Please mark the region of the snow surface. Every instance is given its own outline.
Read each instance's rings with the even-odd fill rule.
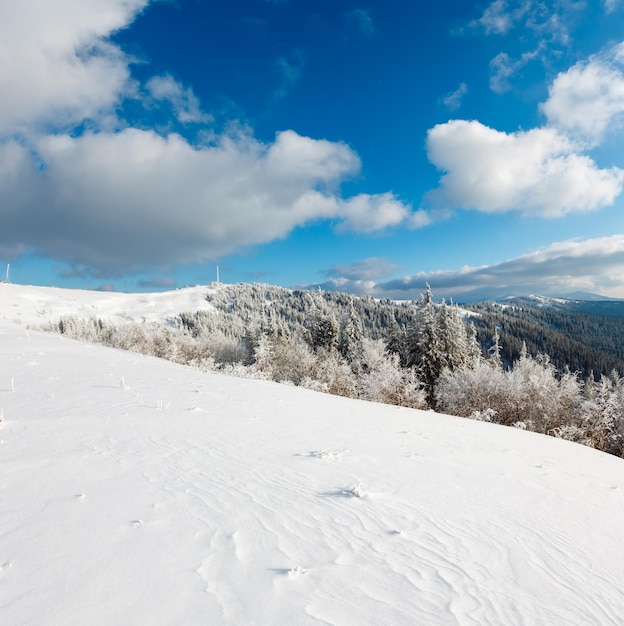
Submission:
[[[29,330],[26,323],[40,323],[43,301],[48,315],[80,308],[114,311],[116,294],[56,290],[47,297],[43,288],[0,285],[0,624],[12,625],[376,624],[490,624],[563,625],[622,624],[624,619],[624,461],[573,443],[481,422],[336,397],[268,382],[238,379]],[[179,291],[168,294],[138,294],[147,313],[166,318]]]
[[[0,318],[41,327],[48,321],[55,321],[64,316],[83,318],[97,317],[102,319],[128,322],[137,321],[151,321],[166,322],[183,312],[214,309],[205,297],[210,288],[203,286],[187,287],[171,291],[152,293],[123,293],[65,289],[61,288],[28,286],[0,283]]]

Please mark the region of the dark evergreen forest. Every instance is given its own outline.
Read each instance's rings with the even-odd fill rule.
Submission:
[[[572,301],[568,310],[515,304],[511,301],[505,304],[488,302],[466,305],[467,309],[479,314],[471,318],[476,327],[478,340],[482,346],[487,347],[497,329],[500,336],[503,362],[508,366],[519,358],[524,341],[529,355],[547,354],[557,369],[562,372],[567,367],[574,372],[579,372],[584,379],[593,374],[596,379],[602,374],[609,374],[614,370],[624,376],[624,317],[616,317],[580,312],[578,303]]]

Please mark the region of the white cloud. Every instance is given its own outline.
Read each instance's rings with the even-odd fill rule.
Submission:
[[[0,136],[22,130],[31,130],[34,124],[51,124],[56,128],[99,116],[113,108],[122,96],[133,89],[127,59],[119,49],[108,41],[109,35],[128,24],[138,12],[147,5],[148,0],[58,0],[53,3],[33,0],[0,3],[0,68],[0,91],[2,98],[0,109]]]
[[[550,124],[568,134],[593,145],[599,144],[608,130],[621,123],[624,111],[624,73],[606,59],[595,58],[587,62],[577,64],[565,72],[559,74],[549,89],[549,99],[540,106]],[[617,61],[621,48],[617,48],[611,56]]]
[[[401,267],[383,258],[370,257],[347,265],[338,265],[329,269],[324,272],[328,277],[341,278],[358,281],[369,281],[388,276],[398,270]]]
[[[446,296],[460,300],[535,293],[564,295],[578,290],[594,292],[614,297],[624,297],[624,235],[618,234],[612,236],[581,241],[575,240],[555,243],[545,248],[502,262],[480,267],[465,267],[455,270],[424,272],[397,280],[377,284],[370,291],[377,296],[404,298],[416,297],[423,289],[426,283],[430,284],[438,297]]]
[[[178,120],[182,123],[207,123],[213,121],[213,117],[202,112],[199,101],[191,88],[185,88],[170,75],[152,77],[145,85],[152,98],[156,100],[169,102]]]
[[[514,2],[509,2],[506,0],[494,0],[487,8],[478,22],[484,29],[486,34],[494,34],[503,35],[513,28],[516,23],[525,15],[530,6],[531,2],[521,2],[519,6],[514,8]]]
[[[333,291],[358,295],[372,295],[376,288],[376,284],[374,280],[356,280],[344,277],[339,277],[335,278],[331,278],[325,281],[318,283],[310,283],[293,286],[294,288],[301,289],[321,289],[325,291]]]
[[[118,274],[153,264],[199,261],[228,253],[246,245],[259,244],[286,236],[293,228],[322,218],[343,221],[345,229],[372,232],[406,219],[410,210],[387,194],[364,196],[343,200],[335,191],[341,181],[359,171],[360,163],[356,154],[344,144],[306,138],[291,131],[281,132],[273,144],[265,145],[247,135],[223,136],[217,145],[195,147],[176,134],[163,137],[148,131],[128,129],[118,133],[88,133],[76,139],[66,135],[42,137],[35,146],[40,159],[33,164],[30,150],[14,142],[0,146],[0,245],[19,242],[38,253]]]
[[[340,203],[340,214],[344,220],[338,227],[338,231],[350,231],[366,233],[378,232],[387,228],[398,226],[406,222],[410,215],[410,207],[397,200],[392,193],[375,194],[360,194]]]
[[[292,131],[282,132],[267,146],[247,133],[210,134],[210,143],[192,143],[174,133],[164,137],[152,131],[126,127],[128,123],[115,117],[118,106],[128,97],[138,98],[142,90],[130,75],[130,60],[109,36],[128,25],[150,0],[26,0],[0,3],[0,249],[13,256],[27,249],[87,269],[93,274],[122,274],[149,266],[202,260],[286,236],[292,229],[318,219],[330,219],[342,230],[372,233],[409,219],[410,209],[389,194],[341,197],[340,184],[360,170],[360,160],[353,150],[341,143],[303,137]],[[192,89],[167,74],[153,77],[143,86],[151,101],[166,104],[181,123],[210,123]],[[295,50],[276,61],[283,93],[300,78],[306,55]],[[81,124],[93,130],[72,132]],[[198,137],[209,137],[201,128]]]
[[[489,84],[492,91],[500,94],[509,91],[511,87],[510,79],[520,70],[529,63],[539,57],[540,51],[540,47],[536,50],[523,53],[519,59],[514,60],[506,53],[500,53],[490,61],[490,79]]]
[[[484,212],[504,212],[514,210],[543,217],[558,217],[573,211],[587,211],[611,204],[620,192],[624,181],[624,171],[615,168],[601,169],[587,156],[576,153],[572,143],[552,128],[541,128],[513,133],[500,132],[474,121],[455,120],[435,127],[428,132],[427,149],[430,161],[445,173],[441,178],[439,188],[430,193],[430,199],[435,207],[474,209]]]
[[[484,31],[486,35],[502,35],[506,36],[502,41],[509,47],[495,55],[490,62],[490,88],[497,93],[503,93],[511,89],[513,80],[525,66],[534,61],[542,63],[547,71],[559,62],[562,55],[569,53],[574,33],[588,13],[589,5],[585,0],[495,0],[486,9],[480,18],[469,23],[470,28]],[[513,35],[513,44],[510,39]]]
[[[470,26],[483,29],[486,35],[506,35],[515,28],[525,28],[531,35],[565,45],[570,42],[570,32],[579,21],[579,17],[586,8],[586,3],[582,1],[568,0],[494,0],[485,10],[480,19],[471,22]]]
[[[467,93],[468,89],[466,83],[462,82],[456,90],[448,94],[444,97],[443,102],[446,107],[450,110],[454,111],[458,109],[461,105],[462,97]]]

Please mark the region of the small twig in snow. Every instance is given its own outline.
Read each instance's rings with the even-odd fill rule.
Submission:
[[[364,496],[364,494],[361,489],[361,483],[358,483],[358,484],[352,487],[348,490],[344,492],[347,495],[360,499]]]

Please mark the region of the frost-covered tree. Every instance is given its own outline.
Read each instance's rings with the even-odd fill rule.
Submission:
[[[408,335],[405,365],[415,367],[422,382],[430,407],[435,409],[436,403],[435,386],[438,379],[445,369],[453,370],[472,363],[478,350],[473,334],[470,339],[457,305],[448,306],[444,301],[439,305],[434,304],[431,287],[427,284],[426,292],[418,303],[419,317],[418,326]]]
[[[408,367],[415,367],[423,384],[429,405],[433,408],[435,406],[434,385],[444,366],[442,348],[437,320],[437,314],[430,286],[427,284],[425,293],[421,297],[417,305],[419,316],[418,326],[412,328],[407,338],[406,355],[405,362]]]
[[[426,397],[414,368],[406,368],[401,366],[398,354],[386,352],[383,342],[366,339],[362,343],[363,355],[363,360],[367,365],[367,371],[360,376],[359,381],[361,397],[366,400],[421,409],[426,408]]]
[[[440,342],[444,364],[444,366],[452,370],[467,364],[471,362],[471,353],[474,352],[474,347],[469,347],[469,339],[468,334],[457,305],[447,305],[443,302],[438,313],[438,321]]]
[[[489,360],[493,367],[501,369],[503,367],[501,355],[502,349],[500,343],[500,336],[498,330],[496,326],[491,346],[488,351],[489,355]],[[524,348],[526,352],[526,344]]]
[[[321,349],[328,351],[333,349],[337,346],[339,334],[339,329],[337,321],[333,311],[327,309],[327,307],[317,298],[316,304],[309,330],[309,339],[311,347],[316,351]]]
[[[339,332],[337,347],[338,351],[341,355],[351,366],[354,371],[358,372],[363,364],[362,361],[362,346],[363,334],[362,323],[353,306],[351,306],[347,317],[344,319]]]
[[[505,370],[492,360],[480,360],[471,367],[464,366],[453,371],[446,369],[439,378],[436,387],[436,396],[439,410],[453,414],[468,417],[484,418],[500,424],[517,426],[533,431],[550,434],[559,434],[562,427],[577,424],[581,414],[581,387],[576,375],[568,371],[558,375],[554,367],[544,355],[534,358],[524,353],[509,370]]]
[[[584,413],[583,425],[590,446],[624,458],[624,381],[615,371],[609,376],[602,376],[597,384],[591,378],[586,384],[583,407]]]
[[[398,323],[393,319],[390,325],[385,342],[385,348],[388,353],[397,355],[402,368],[407,366],[406,350],[407,346],[407,333],[405,327],[400,327]]]
[[[468,364],[475,364],[482,359],[482,351],[477,339],[477,332],[474,324],[471,322],[466,325],[467,345]]]
[[[297,385],[301,385],[303,381],[310,378],[313,374],[317,359],[309,347],[301,338],[279,337],[271,337],[263,335],[258,342],[255,349],[255,361],[253,368],[265,378],[279,382],[287,382]]]

